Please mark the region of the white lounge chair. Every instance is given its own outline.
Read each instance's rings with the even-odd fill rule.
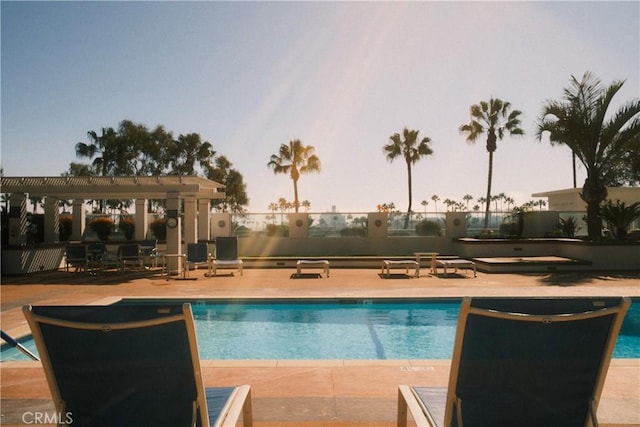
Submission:
[[[475,263],[473,261],[462,259],[452,259],[448,260],[442,259],[444,260],[436,260],[436,265],[443,268],[445,277],[447,274],[447,268],[453,268],[455,273],[459,269],[465,269],[465,276],[467,273],[468,269],[473,269],[474,277],[477,277],[477,272]]]

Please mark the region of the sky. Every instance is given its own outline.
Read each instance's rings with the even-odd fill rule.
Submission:
[[[403,159],[388,162],[382,148],[393,134],[408,127],[431,139],[432,154],[413,165],[413,211],[422,211],[421,201],[428,200],[428,211],[443,210],[446,197],[460,202],[467,193],[476,199],[486,195],[488,160],[484,139],[470,145],[457,128],[470,121],[469,106],[498,97],[522,112],[523,137],[504,137],[495,152],[492,194],[504,193],[520,204],[533,199],[530,194],[573,187],[570,149],[535,138],[536,124],[545,101],[560,99],[573,74],[579,79],[589,70],[605,84],[625,79],[614,108],[640,95],[640,2],[553,1],[523,2],[28,2],[1,1],[1,119],[0,162],[5,176],[59,176],[75,161],[75,143],[88,141],[87,131],[116,127],[124,118],[153,128],[160,124],[175,135],[196,132],[243,175],[250,200],[249,212],[267,212],[269,204],[283,197],[293,201],[293,181],[267,167],[271,155],[294,138],[314,147],[323,167],[319,174],[302,175],[299,182],[300,199],[311,202],[311,212],[373,212],[379,204],[392,202],[401,212],[408,206],[407,171]],[[584,167],[578,167],[578,187],[585,181]],[[441,199],[434,208],[433,194]]]

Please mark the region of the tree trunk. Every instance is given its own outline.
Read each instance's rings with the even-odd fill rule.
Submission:
[[[298,191],[297,184],[297,180],[294,179],[293,181],[294,189],[294,205],[295,213],[298,213],[299,206]]]
[[[411,166],[410,162],[407,162],[408,180],[408,194],[409,200],[406,218],[405,219],[404,229],[408,229],[408,227],[410,216],[412,205],[412,181]]]
[[[606,198],[608,193],[606,187],[596,175],[592,175],[590,170],[584,184],[582,193],[580,193],[581,198],[587,203],[587,222],[588,236],[590,240],[600,240],[602,231],[602,220],[600,214],[600,205]]]
[[[489,224],[490,213],[491,193],[492,178],[493,160],[493,153],[491,150],[489,153],[489,160],[488,179],[486,199],[486,206],[485,213],[484,228],[488,230]]]
[[[573,172],[573,188],[577,188],[576,168],[576,156],[575,151],[572,150],[572,154]]]

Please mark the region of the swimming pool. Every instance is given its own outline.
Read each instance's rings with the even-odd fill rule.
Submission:
[[[195,320],[201,359],[228,359],[232,360],[257,359],[451,359],[460,304],[459,300],[353,300],[303,300],[191,301]],[[626,315],[614,352],[614,358],[640,358],[640,300],[635,299]],[[12,349],[2,353],[2,360],[27,359]],[[22,343],[33,351],[36,347],[28,340]]]

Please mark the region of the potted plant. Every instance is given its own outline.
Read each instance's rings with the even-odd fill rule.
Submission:
[[[107,241],[115,224],[114,220],[107,216],[100,216],[91,220],[89,226],[98,236],[101,241]]]
[[[157,218],[149,224],[153,234],[157,240],[166,240],[166,218]]]
[[[119,224],[119,228],[123,233],[127,240],[133,240],[135,232],[135,219],[131,216],[124,216],[120,218]]]

